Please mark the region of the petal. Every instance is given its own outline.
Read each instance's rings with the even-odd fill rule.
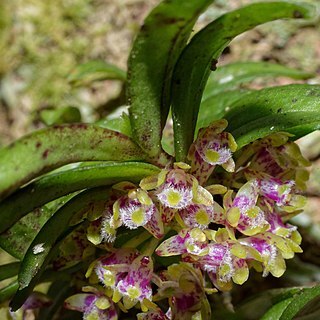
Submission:
[[[155,238],[160,239],[164,236],[164,226],[162,221],[161,216],[157,208],[155,208],[155,210],[152,215],[150,219],[143,227],[155,237]]]
[[[249,270],[247,265],[245,261],[241,259],[234,261],[234,273],[232,277],[233,281],[237,284],[241,285],[248,280],[249,274]]]
[[[159,310],[151,311],[150,311],[146,313],[141,313],[137,314],[137,319],[140,320],[169,320],[169,318],[165,315],[161,309],[157,309]]]
[[[185,241],[186,239],[180,235],[176,235],[162,242],[155,251],[157,255],[162,256],[166,256],[179,255],[187,252],[186,248],[185,247]]]
[[[94,221],[90,223],[89,227],[87,229],[87,239],[92,243],[95,245],[96,245],[100,244],[103,240],[103,235],[102,237],[101,232],[102,218],[99,219]]]
[[[135,229],[140,226],[144,226],[151,218],[151,217],[157,210],[154,204],[149,205],[145,205],[141,203],[138,199],[132,199],[126,196],[119,200],[119,212],[120,218],[123,224],[127,227],[131,229]]]
[[[151,300],[152,295],[151,282],[152,275],[153,271],[153,263],[151,257],[145,256],[138,256],[132,263],[129,271],[127,275],[124,279],[119,281],[117,288],[119,292],[128,297],[134,301],[143,301],[143,299],[147,299]]]
[[[232,205],[233,207],[237,207],[239,208],[241,213],[243,214],[244,213],[248,210],[256,205],[256,200],[257,202],[259,187],[258,189],[258,184],[257,180],[250,180],[241,187],[237,193],[236,197],[235,197]]]
[[[214,215],[213,206],[209,206],[196,204],[193,204],[182,210],[178,213],[187,227],[193,228],[197,227],[203,229],[207,228],[208,226],[213,220]]]
[[[92,304],[96,301],[96,297],[97,298],[95,294],[91,294],[79,293],[81,294],[76,294],[66,299],[64,305],[65,308],[72,310],[83,312],[89,308],[90,308]]]
[[[22,308],[25,310],[29,310],[36,309],[43,307],[47,307],[51,305],[53,303],[52,302],[48,296],[40,292],[35,291],[31,293],[31,294],[23,304]]]
[[[269,178],[257,180],[259,181],[260,191],[261,195],[268,198],[269,199],[275,201],[277,205],[281,205],[285,204],[288,200],[288,197],[294,185],[294,181],[291,180],[283,182],[279,179],[270,177]]]
[[[160,186],[156,192],[157,197],[162,204],[167,207],[177,209],[181,209],[185,207],[190,204],[193,198],[194,194],[193,193],[196,186],[197,188],[197,181],[192,175],[185,173],[185,171],[181,169],[173,169],[168,172],[164,183]]]

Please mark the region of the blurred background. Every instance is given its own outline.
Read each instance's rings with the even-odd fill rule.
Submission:
[[[121,70],[126,71],[126,60],[135,35],[148,12],[160,1],[156,0],[17,0],[0,0],[0,147],[6,145],[30,131],[55,123],[73,121],[93,122],[109,114],[117,106],[125,103],[123,82],[115,80],[89,79],[80,83],[73,79],[79,65],[94,61],[113,64]],[[239,61],[269,61],[315,73],[315,78],[307,81],[311,84],[320,84],[320,19],[309,21],[278,21],[264,25],[237,38],[225,51],[218,65]],[[288,272],[276,286],[289,285],[311,284],[320,280],[320,133],[316,132],[299,141],[304,155],[313,162],[310,168],[311,178],[306,194],[309,200],[305,212],[294,220],[303,235],[303,244],[304,252],[289,262]],[[194,29],[199,29],[214,18],[229,10],[254,1],[244,0],[217,0],[199,20]],[[275,85],[293,83],[295,80],[285,78],[269,79],[264,78],[245,85],[256,88]],[[53,112],[66,109],[69,111],[61,116]],[[320,8],[319,0],[308,0],[316,5]]]

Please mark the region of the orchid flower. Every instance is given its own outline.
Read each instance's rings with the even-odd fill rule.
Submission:
[[[123,297],[124,308],[128,309],[132,308],[138,302],[143,303],[143,299],[152,300],[151,280],[153,275],[153,262],[151,258],[152,257],[140,255],[135,249],[120,249],[115,252],[100,258],[92,264],[88,271],[87,276],[91,276],[93,269],[100,282],[105,286],[113,290],[113,301],[117,303]]]
[[[165,298],[169,298],[170,312],[166,313],[169,314],[169,319],[175,320],[182,319],[190,320],[197,319],[207,320],[211,319],[211,310],[206,296],[206,292],[211,293],[216,291],[205,288],[204,280],[200,270],[193,268],[191,264],[185,263],[181,263],[172,265],[162,274],[163,280],[159,280],[157,284],[159,288],[157,294],[153,297],[157,301]]]
[[[264,231],[269,229],[269,225],[262,210],[257,206],[257,202],[259,193],[259,186],[257,180],[250,180],[241,187],[238,191],[234,199],[232,201],[232,191],[228,191],[224,197],[224,205],[226,212],[226,224],[230,226],[235,228],[245,235],[253,235]]]
[[[199,130],[198,137],[189,149],[188,158],[191,162],[191,172],[198,180],[201,185],[206,182],[213,171],[216,165],[221,165],[226,170],[230,172],[234,172],[235,165],[231,155],[237,149],[237,145],[234,139],[230,133],[223,132],[227,125],[228,124],[226,120],[220,120],[215,122],[207,128],[203,128]]]
[[[88,286],[83,288],[84,293],[76,294],[70,297],[65,300],[65,308],[72,310],[78,311],[83,313],[83,320],[117,320],[118,317],[115,305],[112,300],[101,291],[93,287]]]

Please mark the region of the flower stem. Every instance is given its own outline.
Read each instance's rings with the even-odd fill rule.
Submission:
[[[147,256],[151,256],[152,255],[159,244],[160,240],[156,238],[152,238],[147,244],[145,244],[141,251],[142,254]]]
[[[132,238],[122,245],[123,248],[136,248],[145,241],[151,237],[151,235],[149,232],[145,231],[143,231],[143,232],[136,236]]]

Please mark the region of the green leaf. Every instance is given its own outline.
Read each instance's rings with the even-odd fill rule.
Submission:
[[[272,63],[268,62],[238,62],[226,65],[220,67],[210,75],[203,94],[203,100],[206,100],[207,98],[223,91],[230,90],[244,83],[250,82],[260,77],[286,77],[294,79],[307,79],[313,77],[314,74]]]
[[[237,101],[231,106],[231,110],[225,116],[229,123],[228,130],[236,138],[239,148],[255,140],[263,137],[274,132],[285,131],[295,135],[295,139],[303,136],[315,130],[320,129],[320,86],[316,85],[304,85],[297,84],[284,86],[267,88],[252,93]]]
[[[108,80],[117,80],[126,81],[126,72],[116,66],[106,62],[102,61],[90,61],[77,66],[73,71],[68,77],[69,82],[70,82],[75,86],[86,86],[90,84],[95,81]]]
[[[81,212],[85,213],[95,201],[104,200],[108,200],[109,193],[107,188],[102,187],[87,190],[74,197],[57,211],[45,224],[35,238],[28,249],[23,260],[22,259],[20,270],[18,275],[19,289],[16,295],[12,301],[12,306],[13,310],[17,310],[21,306],[40,278],[49,262],[56,253],[59,245],[70,232],[68,228],[71,220],[74,215],[77,215]],[[35,248],[39,248],[35,254]]]
[[[15,294],[18,289],[18,287],[19,285],[17,280],[14,281],[5,287],[1,289],[0,290],[0,303],[2,303],[8,300]]]
[[[202,94],[211,70],[215,70],[217,61],[224,48],[228,45],[233,38],[242,33],[253,28],[258,25],[270,21],[283,18],[309,17],[313,12],[314,7],[306,4],[297,4],[285,2],[270,2],[266,3],[255,3],[226,14],[222,16],[210,24],[195,35],[183,52],[175,68],[172,85],[173,98],[172,105],[175,135],[175,145],[177,161],[184,161],[193,140],[199,107],[202,98]]]
[[[294,298],[295,297],[291,297],[278,303],[273,306],[265,313],[261,319],[262,320],[279,320],[279,319],[283,312],[290,303],[291,303]]]
[[[95,123],[101,127],[109,129],[115,131],[119,132],[129,137],[132,137],[132,133],[130,120],[128,114],[124,113],[119,117],[109,117],[109,116]]]
[[[304,72],[296,69],[290,68],[277,64],[266,62],[237,62],[220,67],[213,73],[211,73],[204,91],[199,111],[195,133],[196,138],[198,130],[202,127],[206,127],[211,123],[216,120],[223,118],[227,111],[229,111],[233,103],[253,91],[248,89],[242,89],[232,90],[243,83],[252,81],[260,77],[276,77],[283,76],[295,79],[306,79],[314,76],[313,74]]]
[[[20,262],[15,262],[11,263],[3,265],[0,266],[0,281],[10,278],[18,274],[18,273],[20,266]]]
[[[26,214],[39,207],[53,200],[61,197],[67,194],[87,188],[110,185],[123,181],[129,181],[137,183],[146,176],[155,174],[160,170],[152,165],[144,163],[129,162],[117,163],[103,163],[86,164],[86,166],[63,171],[44,176],[17,191],[0,203],[0,233],[1,233],[18,221]]]
[[[241,98],[246,96],[254,90],[247,90],[249,89],[242,90],[238,89],[238,90],[227,91],[219,93],[209,97],[201,103],[199,111],[195,134],[196,137],[199,129],[203,127],[206,127],[216,120],[223,118],[227,111],[232,107],[233,103]]]
[[[73,194],[58,199],[46,204],[46,205],[36,209],[26,215],[5,232],[0,235],[0,247],[8,253],[19,260],[22,260],[27,250],[31,243],[34,239],[36,235],[46,222],[54,213],[63,204],[74,196]],[[25,202],[26,205],[29,202]]]
[[[237,317],[241,319],[251,320],[260,319],[268,310],[270,308],[285,300],[289,299],[293,297],[303,289],[296,287],[292,288],[288,288],[274,289],[262,291],[253,295],[244,301],[239,305],[235,309]]]
[[[304,288],[301,293],[293,298],[291,302],[284,311],[280,317],[279,320],[289,320],[293,319],[296,315],[303,315],[303,310],[308,304],[310,309],[312,303],[314,307],[315,303],[319,309],[320,295],[320,286],[314,286],[316,287],[308,288]]]
[[[79,122],[81,121],[81,114],[78,108],[69,106],[68,107],[64,107],[53,109],[47,109],[40,111],[40,119],[48,126],[54,125],[55,124],[72,123]]]
[[[119,133],[93,125],[85,124],[72,124],[57,126],[37,131],[0,150],[0,200],[7,196],[20,186],[34,178],[44,173],[61,166],[70,163],[85,161],[99,161],[103,160],[116,161],[125,161],[144,160],[146,157],[139,147],[132,142],[129,138]]]
[[[171,79],[174,66],[191,33],[194,24],[198,17],[214,0],[199,0],[195,1],[175,0],[161,2],[149,15],[146,19],[134,43],[128,62],[128,81],[127,94],[130,106],[130,118],[135,139],[140,146],[153,157],[157,157],[161,152],[161,131],[166,121],[170,105],[171,95]]]

